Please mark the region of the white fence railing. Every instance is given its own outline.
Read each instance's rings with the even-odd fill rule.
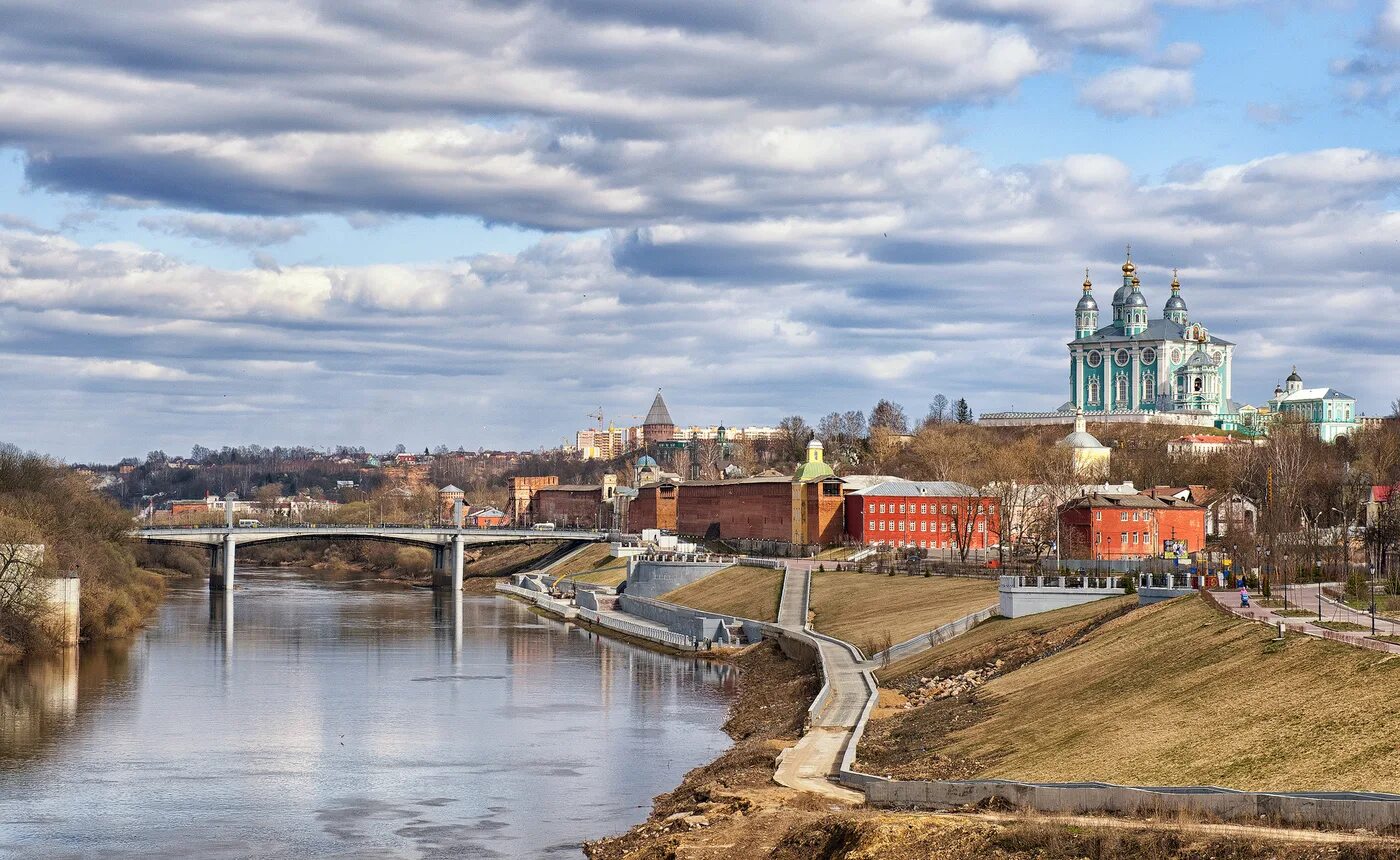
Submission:
[[[700,642],[693,637],[656,627],[619,618],[612,614],[603,614],[590,609],[580,608],[578,612],[579,617],[596,624],[619,632],[686,650],[699,650]]]

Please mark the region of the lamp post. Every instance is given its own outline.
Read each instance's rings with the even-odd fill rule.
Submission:
[[[1283,555],[1283,562],[1282,583],[1284,611],[1288,610],[1288,591],[1290,579],[1291,579],[1288,553],[1285,551]]]
[[[1371,634],[1374,637],[1376,633],[1376,609],[1374,579],[1374,567],[1368,568],[1368,581],[1370,596]]]

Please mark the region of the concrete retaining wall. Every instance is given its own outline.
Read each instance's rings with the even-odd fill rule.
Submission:
[[[1138,587],[1139,605],[1148,605],[1195,593],[1194,589],[1183,588]]]
[[[733,616],[723,616],[665,602],[638,597],[628,592],[618,596],[617,606],[621,611],[665,625],[669,630],[687,635],[697,639],[707,639],[718,644],[735,644],[735,638],[731,635],[728,625],[740,623]]]
[[[657,597],[730,566],[730,563],[714,563],[644,560],[633,558],[628,560],[628,567],[625,593],[640,597]]]
[[[1213,787],[1153,788],[1123,786],[1102,783],[1035,784],[995,780],[965,781],[929,781],[875,780],[865,786],[868,804],[883,807],[944,809],[981,804],[998,797],[1021,809],[1066,814],[1103,812],[1139,816],[1185,812],[1227,819],[1266,820],[1291,825],[1325,826],[1386,832],[1400,827],[1400,796],[1340,792],[1336,793],[1278,794],[1238,791]]]
[[[1115,587],[1068,587],[1067,582],[1084,580],[1082,578],[1053,576],[1036,577],[1004,576],[1000,578],[998,613],[1004,617],[1015,618],[1083,604],[1114,596],[1120,596],[1126,593],[1124,589]],[[1092,585],[1100,586],[1108,580],[1104,578],[1092,578]]]

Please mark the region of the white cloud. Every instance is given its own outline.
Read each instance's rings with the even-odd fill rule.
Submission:
[[[1374,40],[1380,45],[1384,47],[1400,49],[1400,0],[1387,0],[1376,20],[1373,35]]]
[[[1106,116],[1114,117],[1137,116],[1157,116],[1169,111],[1191,105],[1194,101],[1193,75],[1189,70],[1161,68],[1145,66],[1130,66],[1109,71],[1092,79],[1082,87],[1079,94],[1080,102]]]
[[[216,243],[249,246],[266,246],[284,243],[307,233],[309,226],[304,220],[292,218],[249,217],[207,213],[181,213],[147,217],[140,220],[140,226],[158,232],[186,236]]]

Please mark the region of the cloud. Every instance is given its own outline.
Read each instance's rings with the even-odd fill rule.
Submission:
[[[1250,102],[1246,107],[1246,116],[1252,122],[1260,126],[1269,127],[1292,124],[1298,122],[1298,117],[1292,110],[1285,106],[1276,104]]]
[[[931,0],[876,0],[856,6],[836,0],[785,0],[758,13],[749,3],[727,2],[661,13],[648,3],[528,1],[509,4],[435,4],[431,15],[363,0],[271,8],[252,0],[233,16],[220,4],[125,3],[78,2],[58,16],[47,3],[11,2],[0,39],[0,139],[25,149],[28,179],[38,186],[217,212],[289,217],[331,211],[356,218],[384,214],[459,214],[556,231],[630,226],[648,218],[681,216],[704,187],[670,188],[673,175],[732,181],[734,207],[751,214],[760,204],[742,194],[752,173],[761,183],[786,181],[790,163],[768,166],[724,146],[752,138],[773,146],[786,137],[813,148],[828,127],[899,125],[926,108],[982,102],[1007,93],[1049,65],[1033,29],[1001,14],[946,14]],[[169,224],[212,240],[259,245],[283,235],[221,224]],[[711,157],[715,142],[732,163]]]
[[[157,232],[185,236],[219,244],[260,247],[284,243],[307,233],[310,226],[303,220],[292,218],[244,217],[210,213],[182,214],[145,217],[139,221],[141,227]]]
[[[1146,116],[1153,117],[1172,110],[1189,106],[1194,102],[1193,74],[1188,70],[1139,66],[1131,66],[1112,70],[1090,80],[1080,89],[1079,98],[1081,103],[1108,117]]]
[[[1387,373],[1400,370],[1394,341],[1378,334],[1400,328],[1400,298],[1391,272],[1400,266],[1400,216],[1386,203],[1400,186],[1400,158],[1358,148],[1292,153],[1180,173],[1173,182],[1147,183],[1110,155],[1086,154],[991,170],[962,148],[894,140],[844,153],[853,136],[830,150],[804,143],[780,157],[794,176],[853,173],[843,206],[778,208],[772,217],[666,221],[574,237],[548,236],[523,251],[420,265],[205,267],[130,244],[83,244],[64,236],[0,230],[0,349],[11,355],[62,356],[71,367],[20,365],[0,370],[14,403],[14,438],[67,453],[98,451],[113,455],[146,445],[178,450],[208,437],[208,415],[222,415],[221,440],[439,444],[510,446],[558,443],[600,402],[617,414],[638,410],[659,385],[682,421],[775,421],[783,415],[867,407],[877,395],[919,405],[937,391],[970,397],[975,409],[1052,408],[1063,400],[1064,342],[1085,265],[1102,295],[1113,288],[1124,242],[1132,241],[1150,303],[1165,302],[1171,266],[1178,266],[1194,318],[1243,346],[1236,368],[1235,399],[1259,403],[1289,363],[1311,368],[1309,377],[1360,396],[1364,409],[1388,402]],[[77,433],[81,411],[129,415],[120,438]],[[1356,334],[1356,308],[1367,307],[1369,338]],[[867,174],[843,166],[879,152]],[[47,380],[43,395],[27,382],[38,375]],[[405,418],[386,428],[382,414]]]
[[[1400,0],[1386,0],[1385,4],[1379,13],[1375,21],[1371,38],[1374,43],[1381,47],[1391,49],[1400,49]]]

